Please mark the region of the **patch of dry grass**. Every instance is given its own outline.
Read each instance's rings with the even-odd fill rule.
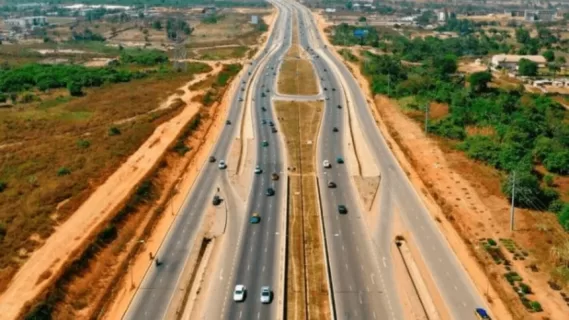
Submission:
[[[78,98],[61,97],[53,100],[33,103],[0,110],[0,144],[16,143],[3,149],[0,158],[0,181],[6,182],[6,189],[0,193],[0,222],[4,224],[6,233],[0,243],[0,291],[20,265],[37,246],[53,232],[55,226],[65,220],[90,194],[100,184],[131,154],[149,137],[157,126],[176,115],[184,104],[176,104],[175,108],[151,112],[162,101],[179,87],[190,80],[197,69],[191,66],[192,72],[156,74],[149,78],[87,90],[86,96]],[[116,124],[121,120],[133,117],[133,121]],[[206,71],[209,67],[198,70]]]
[[[288,224],[289,250],[286,255],[289,262],[287,282],[287,308],[290,318],[330,319],[329,296],[323,252],[324,241],[321,233],[320,214],[317,198],[315,167],[316,138],[322,115],[323,102],[288,102],[276,101],[276,108],[278,116],[286,142],[288,157],[291,169],[290,180],[290,212]]]
[[[311,63],[309,60],[297,59],[293,59],[289,60],[284,60],[279,74],[278,89],[280,93],[292,95],[314,95],[318,94],[318,85],[316,80],[316,76]]]

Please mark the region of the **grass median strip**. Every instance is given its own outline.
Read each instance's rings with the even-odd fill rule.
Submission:
[[[317,199],[315,164],[316,138],[323,110],[323,102],[292,102],[276,101],[276,107],[277,113],[285,139],[288,153],[290,184],[288,234],[289,243],[287,255],[288,262],[287,293],[287,313],[289,319],[330,319],[329,296],[323,251],[324,241],[321,233],[320,216]]]

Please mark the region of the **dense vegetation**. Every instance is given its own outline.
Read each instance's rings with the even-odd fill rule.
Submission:
[[[374,93],[387,94],[395,98],[412,97],[416,103],[407,106],[422,111],[431,100],[449,105],[449,114],[443,118],[429,121],[428,126],[430,132],[457,141],[456,146],[472,158],[486,163],[506,172],[502,190],[509,198],[515,171],[515,203],[520,206],[556,212],[563,227],[569,230],[569,205],[560,202],[558,193],[551,187],[551,176],[543,176],[534,169],[540,164],[552,174],[569,175],[569,113],[550,97],[526,93],[522,88],[511,91],[490,88],[491,74],[487,72],[476,73],[467,78],[457,73],[457,57],[472,54],[485,54],[501,47],[481,39],[467,36],[461,38],[442,40],[432,38],[408,40],[404,39],[394,39],[389,43],[380,43],[380,47],[384,47],[394,55],[375,55],[367,53],[362,67],[364,72],[371,80],[371,86]],[[468,134],[470,127],[487,129],[485,134],[476,133]],[[402,59],[421,63],[410,65],[401,63]]]
[[[17,93],[38,89],[42,91],[58,88],[69,88],[71,93],[78,88],[87,87],[97,87],[107,83],[112,83],[127,82],[132,79],[144,77],[144,73],[134,72],[112,68],[90,68],[78,65],[54,65],[29,64],[13,68],[0,70],[0,92]]]
[[[156,50],[122,50],[120,57],[120,62],[124,64],[137,64],[141,65],[150,66],[165,63],[167,63],[169,60],[167,56],[164,52]]]

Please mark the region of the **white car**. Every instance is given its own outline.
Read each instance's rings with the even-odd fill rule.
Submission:
[[[225,169],[227,166],[224,160],[220,160],[218,166],[219,169]]]
[[[246,288],[244,285],[239,284],[235,286],[235,291],[234,289],[233,297],[234,301],[239,302],[241,302],[245,300]]]
[[[255,174],[259,174],[262,173],[262,170],[258,164],[255,168],[254,172]]]
[[[271,302],[272,294],[271,290],[269,286],[264,286],[261,288],[260,301],[261,303],[266,304],[270,303]]]
[[[331,166],[330,162],[328,160],[324,160],[323,163],[323,167],[326,168],[330,168]]]

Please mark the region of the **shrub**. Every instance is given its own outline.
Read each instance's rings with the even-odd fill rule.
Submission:
[[[496,241],[492,239],[488,239],[488,244],[492,246],[496,246],[497,245]]]
[[[569,174],[569,150],[562,150],[560,151],[554,151],[549,153],[545,158],[543,163],[547,170],[556,173],[562,174],[564,175]]]
[[[531,308],[534,312],[539,312],[543,311],[543,310],[540,303],[536,301],[530,301],[529,304]]]
[[[569,231],[569,204],[565,204],[561,210],[557,213],[557,217],[560,224],[566,231]]]
[[[88,140],[81,139],[77,141],[77,146],[82,149],[86,149],[90,147],[90,141]]]
[[[120,135],[121,133],[120,129],[118,127],[112,126],[114,127],[110,127],[108,133],[109,136],[113,136]]]
[[[0,103],[4,103],[6,102],[8,97],[6,96],[8,95],[0,93]]]
[[[0,181],[0,193],[4,191],[7,187],[7,183],[3,181]]]
[[[532,293],[531,288],[530,286],[524,283],[520,283],[520,289],[523,294],[530,294]]]
[[[67,88],[71,96],[82,96],[83,94],[82,87],[79,83],[74,81],[70,81],[67,85]]]
[[[57,176],[63,176],[71,174],[71,172],[68,168],[64,167],[60,167],[62,168],[59,168],[57,172]]]
[[[554,176],[550,174],[546,174],[543,179],[546,185],[550,187],[553,186],[554,182]]]

